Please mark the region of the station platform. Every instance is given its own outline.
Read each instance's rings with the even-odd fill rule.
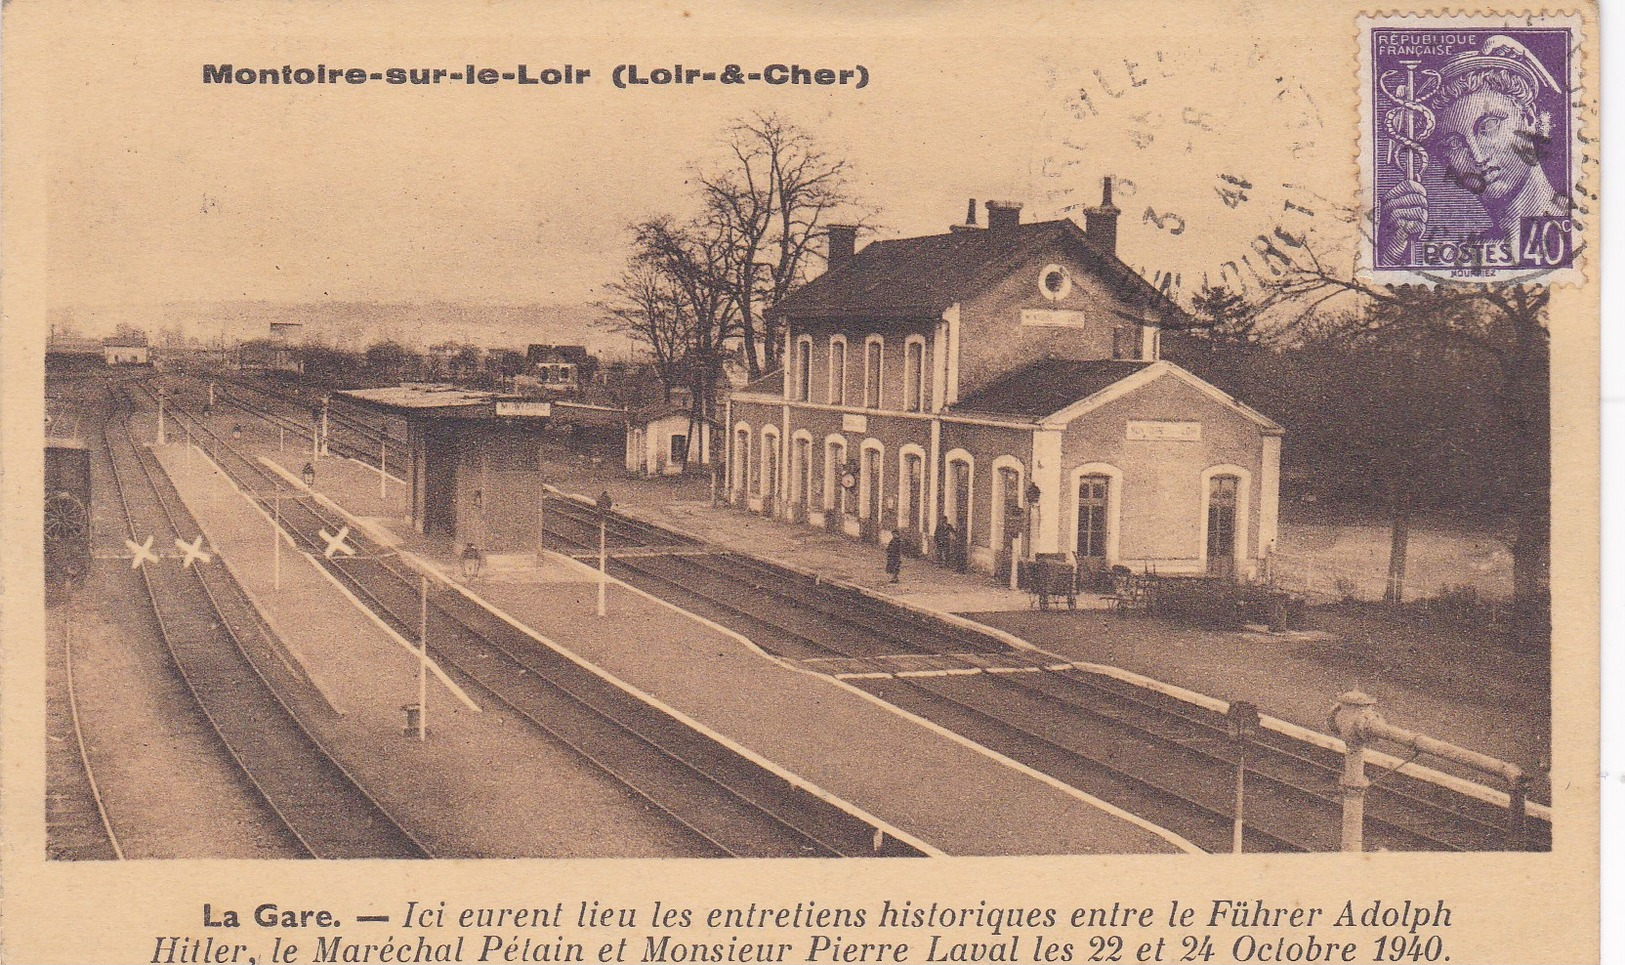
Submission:
[[[596,574],[576,561],[550,553],[490,557],[483,572],[465,588],[501,614],[779,766],[949,855],[1171,853],[1190,849],[1181,839],[831,678],[791,667],[735,636],[618,582],[609,583],[607,616],[596,616]],[[344,460],[324,459],[317,468],[317,490],[336,504],[383,508],[384,515],[355,516],[358,525],[461,582],[461,566],[449,541],[422,538],[403,519],[405,506],[376,505],[379,485],[376,470]],[[294,477],[303,461],[267,453],[266,458]]]
[[[217,555],[209,565],[227,565],[278,639],[282,650],[271,658],[295,665],[310,686],[283,689],[302,721],[398,821],[413,831],[437,857],[680,857],[692,853],[693,843],[651,812],[646,803],[468,683],[454,678],[475,704],[472,708],[435,677],[429,677],[427,742],[403,732],[403,705],[417,701],[419,659],[406,645],[373,622],[316,564],[284,543],[277,570],[272,524],[203,454],[176,443],[154,450]]]
[[[1062,660],[1087,662],[1219,700],[1252,700],[1266,714],[1302,731],[1325,735],[1327,714],[1339,693],[1359,688],[1379,699],[1379,709],[1394,723],[1518,764],[1531,777],[1531,792],[1538,801],[1550,798],[1550,669],[1538,656],[1483,648],[1470,631],[1421,630],[1373,622],[1337,610],[1316,614],[1312,631],[1284,634],[1212,631],[1144,615],[1111,612],[1105,600],[1079,601],[1080,612],[1036,612],[1028,594],[992,585],[986,576],[959,574],[924,560],[906,559],[900,584],[889,584],[881,549],[737,510],[713,507],[700,486],[638,480],[620,482],[585,476],[586,468],[564,466],[556,485],[585,494],[608,486],[620,512],[684,532],[718,546],[782,562],[892,598],[900,604],[972,620],[1020,639]],[[332,482],[335,494],[352,491],[358,507],[377,497],[377,471],[354,463]],[[405,500],[376,521],[389,530],[407,533]],[[1476,782],[1480,776],[1431,759],[1429,766]]]
[[[1308,630],[1284,633],[1209,630],[1135,613],[1118,613],[1111,598],[1079,596],[1077,612],[1039,612],[1029,594],[994,586],[986,575],[961,574],[922,559],[905,559],[900,584],[889,584],[881,548],[728,508],[714,508],[696,492],[640,481],[623,489],[610,485],[620,512],[700,537],[708,543],[790,564],[918,608],[962,616],[1015,636],[1062,659],[1108,666],[1222,700],[1251,700],[1267,714],[1308,730],[1325,733],[1328,712],[1339,693],[1358,688],[1377,698],[1383,715],[1399,725],[1515,763],[1531,776],[1531,792],[1543,800],[1549,796],[1551,669],[1542,654],[1486,646],[1468,629],[1411,626],[1369,617],[1373,608],[1320,608]],[[1476,781],[1479,776],[1430,758],[1429,765]],[[597,492],[593,479],[579,479],[577,492]]]

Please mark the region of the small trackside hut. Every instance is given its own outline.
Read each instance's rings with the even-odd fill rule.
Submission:
[[[454,545],[472,544],[488,554],[533,551],[538,545],[545,447],[600,437],[619,439],[625,427],[625,412],[619,409],[507,397],[437,385],[415,385],[399,387],[343,391],[337,394],[407,423],[406,472],[410,488],[410,518],[415,530],[424,535],[449,538]]]
[[[1118,210],[1107,178],[1101,205],[1086,212],[1086,228],[1064,219],[1022,225],[1017,203],[986,202],[987,226],[955,225],[947,234],[874,242],[858,252],[854,227],[829,227],[829,270],[773,308],[784,328],[786,366],[733,394],[727,416],[729,502],[740,508],[877,542],[895,531],[911,549],[1006,579],[1012,561],[1060,553],[1087,570],[1122,565],[1141,571],[1247,577],[1257,573],[1276,536],[1282,427],[1191,373],[1158,357],[1162,327],[1189,324],[1185,314],[1115,256]]]

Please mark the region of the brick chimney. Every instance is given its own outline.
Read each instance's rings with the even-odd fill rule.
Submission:
[[[834,270],[846,263],[855,255],[856,236],[859,228],[855,225],[847,225],[829,224],[827,228],[828,247],[827,252],[827,270]]]
[[[987,211],[988,231],[990,235],[1001,235],[1014,231],[1018,226],[1022,205],[1016,202],[990,201],[984,202]]]
[[[950,225],[950,232],[957,233],[981,230],[977,224],[976,209],[976,202],[974,198],[968,200],[966,218],[964,223]]]
[[[1115,255],[1118,219],[1122,211],[1113,204],[1112,191],[1112,178],[1108,176],[1103,179],[1103,193],[1101,206],[1085,210],[1085,233],[1101,250]]]

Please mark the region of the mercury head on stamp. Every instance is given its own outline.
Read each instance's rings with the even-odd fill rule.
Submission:
[[[1383,269],[1456,269],[1483,276],[1499,269],[1564,267],[1572,257],[1568,167],[1567,86],[1557,78],[1567,66],[1567,32],[1509,27],[1500,29],[1373,31],[1373,96],[1380,102],[1373,116],[1378,155],[1374,176],[1377,204],[1376,268]]]

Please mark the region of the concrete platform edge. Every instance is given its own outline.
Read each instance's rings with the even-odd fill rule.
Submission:
[[[313,691],[322,705],[337,717],[345,716],[346,712],[311,666],[305,654],[285,636],[270,609],[246,589],[247,583],[239,571],[237,562],[230,555],[219,553],[210,522],[194,514],[193,519],[209,539],[242,594],[250,603],[268,631],[266,635],[271,645],[299,679]],[[233,488],[269,525],[276,526],[270,516],[233,483]],[[288,543],[292,555],[297,556],[304,555],[292,546],[291,537],[283,530],[278,529],[278,538]],[[197,455],[220,472],[219,466],[205,453],[198,449]]]
[[[917,604],[902,598],[880,593],[862,585],[824,575],[790,563],[762,559],[745,551],[729,550],[825,583],[902,607],[949,624],[994,636],[1017,649],[1040,654],[1079,669],[1145,688],[1216,713],[1226,713],[1229,702],[1110,665],[1077,662],[1047,650],[1009,632],[956,614]],[[1511,806],[1509,793],[1379,751],[1367,749],[1367,759],[1375,765],[1420,779],[1503,809]],[[1260,724],[1275,732],[1343,755],[1347,747],[1340,738],[1263,714]],[[642,514],[617,509],[630,518],[704,543],[708,540],[663,521],[651,519]],[[1527,813],[1550,823],[1553,814],[1549,806],[1530,801],[1526,803]],[[558,494],[585,505],[596,505],[585,496],[548,487]]]
[[[617,578],[608,577],[618,585],[700,623],[738,642],[760,656],[788,670],[809,676],[847,691],[897,716],[1027,776],[1166,841],[1184,853],[1205,853],[1202,849],[1181,836],[996,751],[893,704],[835,677],[796,666],[763,650],[749,638]],[[598,572],[582,561],[560,554],[551,554],[594,573]]]

